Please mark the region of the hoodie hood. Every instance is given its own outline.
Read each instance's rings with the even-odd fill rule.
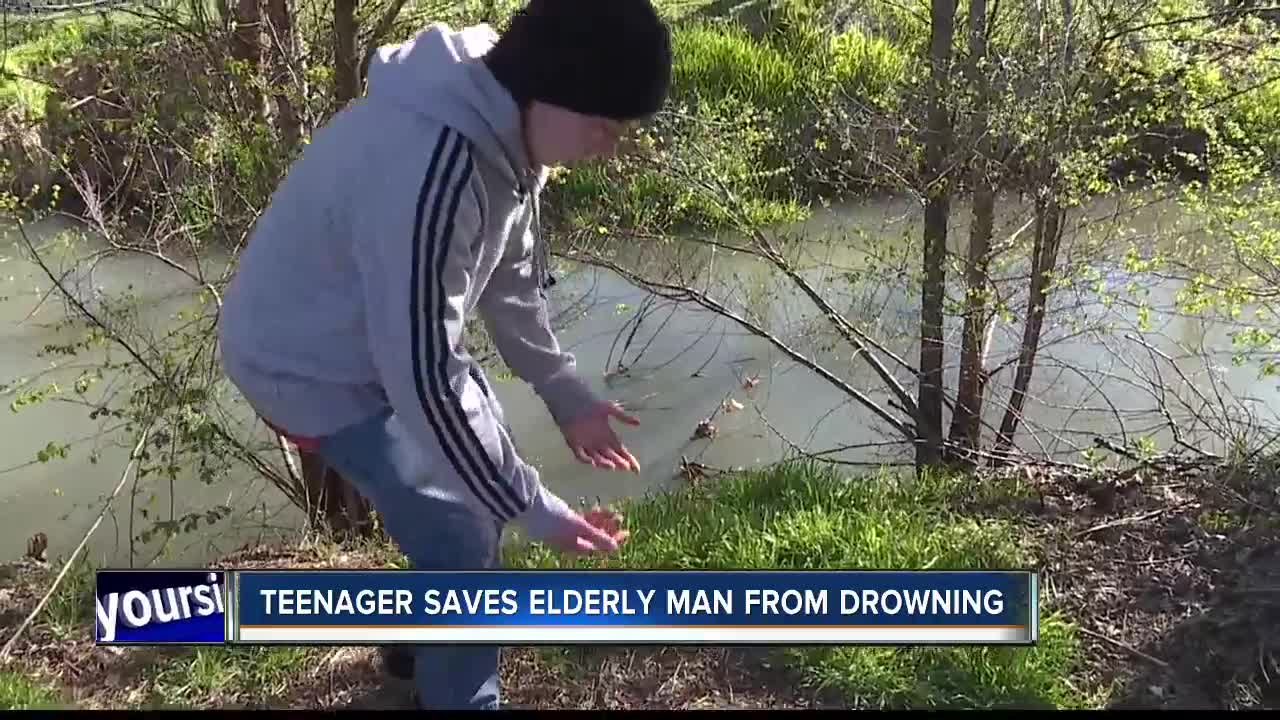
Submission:
[[[392,103],[404,110],[426,116],[448,125],[473,141],[476,147],[511,183],[515,192],[540,190],[547,173],[533,168],[524,143],[519,109],[511,95],[496,79],[480,59],[498,39],[489,25],[477,25],[454,31],[443,23],[433,23],[405,42],[378,48],[369,62],[367,98],[374,103]]]

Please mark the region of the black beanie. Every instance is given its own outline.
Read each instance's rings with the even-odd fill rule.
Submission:
[[[531,0],[512,17],[509,27],[485,57],[486,65],[521,106],[533,99],[584,114],[628,121],[653,115],[662,107],[670,84],[671,52],[669,32],[649,0]]]

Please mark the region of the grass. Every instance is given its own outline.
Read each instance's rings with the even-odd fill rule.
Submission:
[[[42,611],[42,622],[60,636],[68,636],[83,631],[85,618],[93,618],[95,577],[93,568],[86,563],[77,563],[71,569]]]
[[[738,228],[739,218],[726,211],[725,202],[751,226],[803,221],[815,200],[845,191],[843,184],[865,173],[863,154],[842,150],[845,133],[861,134],[860,121],[846,116],[850,98],[871,107],[889,108],[898,103],[919,61],[909,48],[915,36],[890,39],[855,25],[838,33],[830,32],[830,0],[788,0],[771,4],[757,28],[723,16],[693,15],[672,20],[673,69],[668,109],[646,132],[640,144],[646,152],[580,166],[557,177],[546,200],[552,217],[568,230],[620,228],[653,235]],[[859,7],[857,13],[890,28],[911,22],[888,11],[898,5],[875,2]],[[722,196],[722,188],[732,192],[732,201]]]
[[[62,707],[61,699],[58,693],[54,690],[34,682],[19,673],[10,671],[0,671],[0,710],[22,710],[57,709]]]
[[[743,27],[727,24],[697,23],[673,33],[673,91],[678,97],[720,99],[729,96],[763,107],[780,107],[799,90],[801,72],[796,66],[796,58],[752,37]]]
[[[578,167],[554,185],[550,203],[559,209],[570,228],[619,226],[653,233],[734,227],[737,221],[720,207],[719,186],[727,186],[737,198],[732,203],[752,225],[801,221],[823,182],[806,164],[819,146],[832,148],[825,161],[839,166],[858,162],[835,153],[841,122],[835,115],[841,93],[876,106],[889,106],[907,81],[911,57],[898,46],[854,28],[834,36],[824,28],[821,1],[793,0],[771,9],[764,33],[753,33],[744,26],[721,18],[696,17],[673,22],[673,66],[669,116],[660,118],[649,134],[658,150],[656,162],[624,158]]]
[[[618,555],[608,558],[564,557],[537,546],[511,544],[505,552],[505,565],[515,568],[594,567],[674,569],[1005,568],[1031,565],[1033,549],[1020,540],[1020,530],[1003,519],[966,517],[952,509],[955,498],[975,495],[968,482],[958,478],[904,479],[887,474],[846,478],[815,466],[799,464],[705,480],[676,491],[633,499],[620,504],[634,535]],[[947,648],[818,647],[781,648],[769,651],[773,672],[805,687],[834,694],[841,706],[914,708],[1027,706],[1080,707],[1090,703],[1064,680],[1076,665],[1078,649],[1072,626],[1053,613],[1041,618],[1042,643],[1036,648],[969,647]],[[114,691],[111,707],[201,707],[249,704],[305,704],[296,695],[342,652],[325,648],[256,647],[156,650],[124,691]],[[628,650],[541,648],[520,660],[533,659],[536,671],[564,683],[582,683],[593,676],[582,659],[625,655]],[[88,574],[76,572],[47,608],[42,624],[82,637],[92,616],[86,597]],[[0,706],[25,707],[56,702],[59,694],[16,674],[0,675]],[[367,548],[357,553],[366,566],[400,558],[386,548]],[[986,485],[981,492],[1005,498],[1015,489]]]
[[[44,116],[47,95],[51,87],[37,77],[37,72],[67,58],[83,47],[87,27],[78,22],[51,22],[48,26],[22,33],[26,40],[12,44],[6,37],[0,56],[0,110],[16,114],[26,121],[36,121]]]
[[[89,48],[110,46],[121,39],[125,33],[151,33],[139,19],[129,15],[110,12],[101,14],[69,15],[52,18],[34,18],[10,23],[0,41],[0,113],[14,114],[26,122],[38,121],[45,116],[47,97],[52,90],[46,74],[55,67],[69,62]]]
[[[211,698],[232,696],[250,698],[257,702],[267,702],[285,696],[294,678],[323,653],[323,649],[304,647],[252,647],[248,648],[199,648],[188,655],[154,664],[144,680],[149,692],[148,706],[199,707]]]
[[[582,647],[512,648],[504,658],[504,690],[514,701],[540,707],[762,707],[933,708],[1053,708],[1138,707],[1269,707],[1266,633],[1275,605],[1255,588],[1274,587],[1280,564],[1246,548],[1274,547],[1275,527],[1246,528],[1240,517],[1272,505],[1271,474],[1263,472],[1226,492],[1213,482],[1160,484],[1104,513],[1090,504],[1090,490],[1075,476],[1026,477],[1024,473],[906,478],[883,473],[847,478],[811,465],[800,464],[703,480],[675,491],[620,502],[634,537],[612,558],[564,558],[537,547],[511,543],[504,554],[508,567],[819,569],[828,568],[976,568],[1039,567],[1045,572],[1038,647],[799,647],[762,649]],[[120,708],[282,706],[319,709],[354,706],[385,683],[369,648],[258,648],[142,649],[119,654],[92,647],[86,625],[91,613],[75,609],[83,593],[68,586],[28,635],[34,639],[19,655],[19,672],[0,673],[0,706],[45,706],[73,696],[81,707]],[[368,542],[259,551],[225,561],[235,567],[404,567],[404,559],[387,543]],[[1184,603],[1157,608],[1149,602],[1153,588],[1191,587]],[[1200,541],[1172,531],[1174,515],[1210,530]],[[80,630],[52,633],[49,624],[68,623],[79,613]],[[17,607],[30,607],[47,577],[25,592]],[[1239,699],[1240,677],[1254,683],[1254,698]],[[42,684],[44,677],[60,679],[65,692]],[[1036,512],[1046,501],[1069,512]],[[1231,569],[1248,554],[1247,574]],[[1117,527],[1106,536],[1093,530],[1106,523]],[[1210,658],[1214,677],[1205,678],[1205,658]],[[1240,609],[1241,597],[1258,604]]]
[[[963,568],[1003,568],[1027,566],[1032,560],[1019,529],[1001,520],[964,517],[949,509],[953,500],[971,490],[963,480],[940,478],[907,481],[887,475],[846,479],[812,466],[796,465],[763,472],[728,476],[715,482],[626,504],[625,512],[635,536],[614,559],[565,559],[538,548],[520,550],[508,559],[510,565],[523,568],[606,567],[706,569]],[[778,652],[780,662],[805,683],[837,690],[849,705],[863,707],[996,707],[1014,704],[1078,708],[1089,702],[1064,681],[1077,661],[1078,645],[1072,626],[1057,614],[1041,617],[1042,640],[1036,648],[888,648],[872,647],[794,648]]]

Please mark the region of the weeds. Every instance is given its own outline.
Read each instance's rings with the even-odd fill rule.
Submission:
[[[151,703],[177,704],[192,707],[223,706],[234,705],[239,702],[266,703],[283,698],[292,685],[323,652],[315,648],[297,647],[251,647],[247,648],[199,648],[188,655],[161,661],[154,666],[152,675],[148,682]]]
[[[83,631],[86,618],[93,618],[95,573],[93,567],[86,563],[80,562],[71,568],[43,610],[43,623],[59,635],[68,636]]]
[[[32,681],[19,673],[10,671],[0,671],[0,710],[20,710],[57,709],[63,706],[60,696],[53,690]]]

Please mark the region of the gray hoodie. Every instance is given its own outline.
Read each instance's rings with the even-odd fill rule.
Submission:
[[[225,298],[219,333],[225,370],[257,412],[271,424],[295,436],[323,436],[391,407],[415,436],[433,473],[420,481],[501,522],[517,521],[537,540],[561,528],[569,507],[541,484],[537,471],[519,457],[482,369],[463,348],[464,320],[478,311],[506,363],[541,396],[553,418],[563,426],[597,399],[550,330],[543,292],[537,209],[546,171],[531,169],[523,144],[517,105],[478,59],[497,38],[486,25],[456,31],[435,23],[405,43],[380,48],[370,63],[367,95],[350,103],[310,139],[256,224]]]

